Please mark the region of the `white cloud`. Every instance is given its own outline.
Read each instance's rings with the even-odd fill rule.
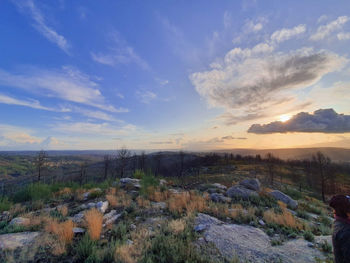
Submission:
[[[258,17],[257,19],[253,20],[246,20],[246,21],[243,27],[243,31],[245,34],[252,33],[256,33],[262,30],[264,26],[267,22],[267,19],[264,17]]]
[[[110,36],[112,44],[108,49],[108,52],[101,52],[97,53],[95,52],[91,52],[91,56],[93,60],[97,62],[102,64],[111,66],[122,65],[135,64],[145,70],[150,70],[150,67],[147,62],[138,55],[134,50],[122,37],[119,32],[115,32],[111,33]]]
[[[17,74],[13,74],[1,69],[0,70],[0,85],[22,89],[28,92],[36,93],[42,95],[59,98],[64,100],[87,105],[111,112],[125,112],[126,109],[122,108],[118,109],[111,105],[107,104],[99,89],[99,85],[95,82],[91,80],[89,76],[71,67],[64,67],[59,70],[52,70],[33,68],[28,68],[24,71]]]
[[[306,26],[302,24],[299,25],[294,27],[290,29],[284,28],[280,30],[274,32],[271,36],[271,40],[276,42],[279,43],[290,39],[305,32],[306,30]]]
[[[140,101],[146,104],[148,104],[153,100],[157,98],[157,94],[156,94],[153,92],[146,90],[138,90],[137,92],[136,90],[136,95]]]
[[[205,98],[210,106],[223,108],[227,110],[227,114],[231,114],[235,119],[234,123],[249,118],[249,119],[261,117],[265,115],[266,111],[273,107],[279,107],[289,101],[293,98],[291,91],[310,86],[316,83],[326,74],[340,69],[348,60],[331,52],[321,51],[316,52],[311,49],[302,49],[286,53],[280,52],[276,53],[272,53],[268,45],[259,47],[257,46],[251,49],[245,49],[235,48],[227,53],[220,67],[207,71],[194,73],[190,75],[190,79],[195,88],[200,95]],[[230,123],[227,119],[225,123]],[[234,114],[230,113],[235,110]],[[240,116],[243,112],[244,116]]]
[[[311,35],[310,40],[315,40],[313,41],[321,40],[328,36],[333,32],[337,30],[340,30],[345,23],[348,22],[349,18],[348,16],[341,16],[336,19],[337,20],[332,21],[325,25],[318,27],[317,31],[315,34]]]
[[[41,105],[39,101],[31,99],[29,100],[22,100],[11,97],[0,93],[0,103],[11,105],[15,105],[24,106],[36,109],[51,111],[56,111],[55,109],[47,107]]]
[[[343,32],[341,32],[337,34],[337,38],[340,40],[349,40],[350,38],[350,33],[346,32],[347,33]]]
[[[65,38],[65,37],[57,33],[52,27],[48,26],[45,18],[43,14],[40,10],[35,4],[33,0],[13,0],[13,3],[23,12],[29,15],[34,21],[33,27],[47,39],[55,44],[66,53],[69,53],[69,50],[70,46],[68,42]]]

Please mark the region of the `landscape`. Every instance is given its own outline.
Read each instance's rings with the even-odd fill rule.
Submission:
[[[334,196],[341,195],[349,201],[350,189],[350,5],[345,1],[328,1],[306,2],[269,0],[211,1],[207,0],[179,1],[132,1],[0,0],[0,174],[0,262],[67,263],[338,263],[334,227],[340,221],[338,211],[331,208]]]

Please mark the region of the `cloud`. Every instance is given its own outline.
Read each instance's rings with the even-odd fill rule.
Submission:
[[[337,38],[340,40],[349,40],[350,38],[350,33],[346,32],[346,33],[344,32],[339,33],[337,34]]]
[[[276,42],[279,43],[288,40],[293,37],[301,34],[305,32],[306,30],[306,25],[300,24],[300,25],[293,27],[295,28],[288,29],[284,28],[280,30],[274,32],[271,36],[271,40]]]
[[[95,52],[91,52],[91,56],[93,60],[97,62],[102,64],[111,66],[124,65],[135,64],[145,70],[150,70],[150,67],[147,62],[138,55],[134,50],[134,48],[129,45],[126,41],[120,34],[119,32],[115,31],[110,34],[110,38],[112,43],[110,47],[108,52],[101,52],[97,53]]]
[[[55,130],[64,133],[71,134],[75,134],[82,135],[80,134],[90,135],[97,136],[95,135],[104,136],[112,136],[114,137],[120,135],[128,135],[132,132],[136,130],[136,126],[129,124],[113,125],[109,123],[105,122],[101,123],[91,122],[59,122],[53,125]]]
[[[118,121],[112,116],[104,112],[96,110],[90,110],[85,108],[77,107],[70,107],[71,111],[73,111],[88,117],[91,118],[108,121]],[[125,108],[125,112],[129,112],[126,110]],[[119,112],[121,112],[120,110]]]
[[[29,100],[22,100],[11,97],[0,93],[0,103],[11,105],[15,105],[24,106],[36,109],[51,111],[56,111],[55,109],[47,107],[41,105],[39,101],[31,99]]]
[[[209,105],[215,107],[222,107],[228,110],[233,110],[245,107],[252,113],[256,114],[258,110],[267,105],[278,102],[284,99],[289,91],[310,86],[316,83],[326,74],[340,69],[347,61],[346,59],[341,57],[336,54],[324,51],[320,51],[316,52],[311,49],[303,49],[287,53],[270,53],[268,47],[256,49],[258,45],[251,49],[244,50],[235,48],[227,53],[220,68],[216,68],[208,71],[194,73],[190,75],[190,79],[196,90],[202,97],[206,99]]]
[[[316,33],[310,36],[310,40],[315,40],[313,41],[321,40],[325,38],[331,34],[333,32],[342,28],[343,25],[347,22],[348,22],[349,18],[348,16],[341,16],[336,19],[337,20],[332,21],[325,25],[319,26],[316,32]]]
[[[237,137],[229,136],[225,136],[220,139],[225,140],[245,140],[248,138],[244,137]]]
[[[258,124],[254,124],[248,129],[248,133],[264,134],[275,133],[301,132],[305,132],[332,133],[346,133],[350,132],[350,115],[338,114],[332,109],[320,109],[311,114],[306,112],[302,112],[295,115],[289,120],[285,122],[277,121],[262,125]]]
[[[28,92],[44,95],[48,97],[54,97],[73,102],[87,105],[111,112],[126,112],[123,108],[118,109],[113,106],[106,103],[105,99],[101,93],[99,85],[87,75],[72,67],[63,67],[62,69],[56,70],[52,70],[33,68],[27,68],[22,72],[15,74],[0,69],[0,85],[5,86],[22,89]]]
[[[43,14],[40,10],[35,4],[33,0],[13,0],[12,2],[18,7],[20,11],[29,15],[34,21],[33,27],[47,39],[51,42],[55,44],[66,53],[69,53],[70,44],[68,42],[65,38],[65,37],[59,34],[51,27],[47,25],[47,22]]]
[[[258,21],[247,20],[243,28],[245,33],[255,33],[263,29],[263,23],[266,21],[264,20],[259,19]]]
[[[157,94],[156,94],[153,92],[146,90],[138,90],[137,92],[136,90],[136,95],[140,101],[146,104],[148,104],[153,100],[157,98]]]
[[[172,144],[174,143],[171,141],[155,141],[153,142],[148,143],[150,144],[157,145]]]

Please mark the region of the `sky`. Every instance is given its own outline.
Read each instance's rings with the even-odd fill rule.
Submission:
[[[52,150],[117,149],[124,147],[131,149],[163,149],[206,150],[240,148],[341,147],[350,148],[350,6],[348,1],[274,1],[244,0],[240,1],[182,0],[127,1],[59,0],[0,0],[0,150]]]

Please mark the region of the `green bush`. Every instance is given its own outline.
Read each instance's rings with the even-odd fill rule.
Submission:
[[[331,253],[332,251],[332,245],[330,244],[325,240],[321,243],[321,250],[326,253]]]
[[[294,189],[289,187],[285,187],[285,190],[284,188],[283,193],[287,194],[289,196],[294,199],[298,200],[302,198],[302,195],[300,191]]]
[[[310,218],[309,214],[305,211],[303,210],[297,210],[297,216],[304,219],[309,220]]]
[[[158,186],[159,185],[159,181],[155,176],[151,174],[148,174],[144,176],[143,177],[140,181],[141,187],[140,191],[141,195],[145,195],[144,196],[148,195],[148,190],[149,192],[150,188],[154,188]]]
[[[11,207],[12,206],[12,202],[9,201],[7,197],[0,197],[0,213],[4,211],[8,211]]]
[[[308,242],[312,242],[314,241],[314,237],[313,233],[309,231],[305,231],[303,236],[305,240],[310,241]]]
[[[16,202],[36,201],[41,200],[47,200],[51,198],[52,196],[52,191],[49,185],[40,183],[36,183],[27,186],[23,189],[16,193],[13,197],[13,201]]]
[[[139,169],[135,170],[135,171],[133,175],[133,178],[140,179],[142,179],[145,175],[144,171],[143,171]]]
[[[85,234],[83,238],[79,241],[75,248],[75,252],[77,257],[78,262],[87,262],[91,263],[98,262],[97,251],[97,246],[96,242],[91,240],[88,234]]]

